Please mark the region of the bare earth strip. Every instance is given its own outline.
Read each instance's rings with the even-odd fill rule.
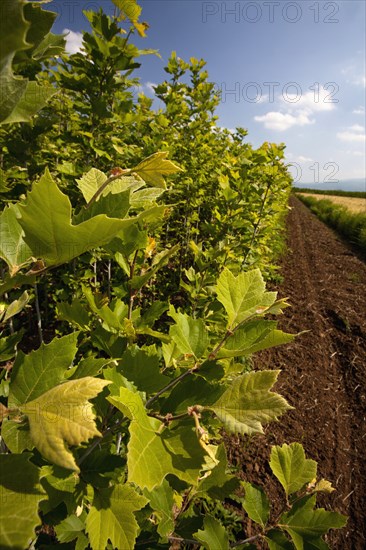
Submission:
[[[323,199],[327,199],[336,204],[342,205],[351,211],[357,213],[361,212],[366,214],[366,198],[349,197],[345,197],[329,195],[325,195],[308,193],[302,193],[300,194],[306,197],[312,197],[319,200]]]
[[[291,198],[292,210],[288,219],[288,252],[282,263],[283,282],[278,289],[280,297],[288,297],[292,307],[286,310],[280,322],[280,328],[291,332],[310,331],[296,338],[295,343],[256,354],[255,359],[257,368],[282,368],[282,373],[276,389],[296,408],[283,416],[279,423],[268,424],[265,436],[256,436],[249,440],[232,437],[228,440],[229,456],[232,463],[240,467],[242,478],[266,487],[275,503],[273,518],[281,509],[279,484],[272,479],[267,463],[271,444],[298,441],[303,444],[308,457],[318,461],[318,475],[331,481],[336,490],[332,495],[322,496],[320,502],[323,507],[349,515],[348,524],[343,530],[332,532],[326,540],[334,550],[365,550],[366,546],[366,287],[366,266],[337,237],[334,232],[317,219],[296,197]],[[249,536],[256,533],[256,526],[249,524]]]

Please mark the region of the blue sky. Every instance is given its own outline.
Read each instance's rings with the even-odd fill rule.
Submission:
[[[147,39],[133,39],[141,47],[158,49],[162,57],[146,56],[142,58],[143,65],[138,72],[145,94],[152,95],[151,86],[165,79],[164,67],[172,50],[185,60],[194,57],[206,59],[210,79],[222,90],[222,99],[217,112],[220,126],[232,129],[239,125],[249,130],[248,140],[257,148],[263,141],[286,142],[287,161],[294,163],[293,173],[296,181],[310,183],[323,183],[331,189],[333,181],[354,178],[365,178],[365,16],[365,2],[357,0],[336,1],[259,1],[140,0],[143,10],[141,19],[150,23]],[[68,39],[69,48],[75,50],[80,43],[80,31],[89,29],[81,10],[103,7],[108,14],[113,12],[113,4],[108,0],[56,0],[48,6],[59,14],[56,24],[56,32],[71,30]]]

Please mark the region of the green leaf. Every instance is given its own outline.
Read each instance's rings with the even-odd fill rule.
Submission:
[[[12,303],[7,306],[3,319],[1,321],[5,323],[8,320],[12,317],[18,314],[25,306],[29,301],[29,296],[27,292],[28,291],[24,291],[20,298],[12,302]]]
[[[232,272],[225,268],[222,272],[217,283],[216,290],[218,299],[224,307],[228,316],[228,327],[233,328],[253,315],[261,314],[264,308],[271,306],[275,302],[277,294],[274,292],[265,292],[265,284],[261,274],[258,269],[244,273],[240,273],[236,278]]]
[[[21,341],[24,333],[24,329],[18,330],[18,332],[2,338],[0,338],[0,361],[6,361],[13,358],[16,353],[17,344]]]
[[[175,525],[174,516],[174,492],[167,481],[163,480],[162,484],[150,492],[146,490],[144,491],[144,495],[148,498],[150,507],[154,510],[154,514],[157,519],[157,531],[161,537],[165,537],[170,534],[173,533]]]
[[[2,124],[12,124],[22,122],[31,122],[35,114],[45,106],[50,98],[56,93],[56,89],[52,86],[45,85],[41,85],[34,81],[27,82],[23,93],[18,99],[17,104],[13,110],[2,122]],[[13,85],[17,91],[19,89],[19,85],[16,78],[15,80],[14,78]],[[1,87],[1,76],[0,78],[0,89]]]
[[[170,175],[183,170],[172,162],[166,159],[168,152],[157,152],[146,158],[134,168],[133,167],[132,172],[136,173],[148,184],[157,187],[165,189],[166,187],[165,181],[163,176]]]
[[[0,285],[0,296],[4,295],[7,292],[12,289],[21,287],[25,285],[34,285],[36,282],[36,274],[30,274],[23,275],[22,273],[18,273],[12,277],[8,275],[5,278],[3,284]]]
[[[20,214],[19,207],[16,205],[10,205],[4,209],[0,216],[0,257],[8,264],[11,276],[14,276],[17,272],[32,256],[32,252],[28,246],[24,241],[24,233],[22,228],[18,221]]]
[[[140,319],[136,323],[136,327],[152,327],[156,320],[160,319],[161,315],[168,310],[169,306],[167,302],[155,301],[143,314]]]
[[[68,376],[68,379],[79,379],[85,377],[91,376],[95,376],[100,373],[104,366],[112,362],[112,360],[103,358],[88,357],[81,360],[79,364],[75,368],[70,376]]]
[[[95,450],[84,459],[81,465],[81,476],[84,481],[96,488],[106,488],[110,486],[111,480],[116,479],[123,471],[123,477],[125,474],[125,469],[126,461],[124,456],[115,455],[110,453],[110,447],[103,449]]]
[[[137,191],[132,194],[130,199],[132,207],[137,208],[147,208],[161,196],[164,191],[163,189],[156,187],[158,188],[152,187],[154,188],[145,188],[141,190]]]
[[[96,295],[92,290],[84,285],[82,285],[83,294],[86,298],[91,309],[99,318],[103,320],[103,328],[114,333],[124,332],[124,321],[127,317],[128,311],[128,306],[120,301],[118,303],[119,307],[114,311],[106,304],[104,299],[98,301],[101,295]]]
[[[283,515],[279,521],[279,526],[287,531],[291,537],[297,550],[302,550],[305,548],[326,548],[324,541],[320,538],[331,529],[344,527],[348,519],[344,516],[335,512],[330,512],[323,509],[313,509],[316,503],[316,494],[309,498],[306,497],[296,504],[291,511]]]
[[[77,179],[77,185],[83,196],[87,204],[107,179],[107,176],[101,171],[95,168],[93,168],[90,170],[79,179]]]
[[[34,447],[34,445],[30,435],[30,432],[28,423],[20,423],[16,421],[12,420],[4,419],[1,426],[1,435],[5,443],[9,450],[13,453],[21,453],[25,450],[32,450]]]
[[[47,500],[43,501],[40,507],[42,514],[46,514],[51,512],[61,504],[66,507],[67,511],[70,514],[75,512],[75,498],[77,498],[76,488],[79,482],[79,478],[74,472],[70,474],[70,471],[54,465],[42,466],[41,473],[41,483],[47,494]]]
[[[223,526],[218,520],[211,516],[206,515],[204,519],[204,530],[200,530],[195,533],[194,536],[203,546],[207,550],[229,550],[229,539],[228,534]]]
[[[30,18],[31,24],[26,20],[25,11],[28,17],[36,8],[30,7],[24,2],[20,0],[2,2],[0,29],[0,124],[19,122],[30,122],[32,116],[40,110],[49,98],[57,92],[53,86],[44,86],[35,81],[30,82],[26,79],[13,75],[12,62],[17,53],[22,56],[24,50],[31,48],[35,34],[34,29],[39,27],[40,15],[45,14],[45,10],[38,10],[38,17],[36,22]],[[53,17],[49,11],[47,17]]]
[[[26,88],[27,80],[20,78],[15,78],[12,69],[12,62],[15,55],[18,50],[26,49],[31,46],[26,41],[26,36],[29,26],[24,17],[23,9],[25,4],[20,0],[15,0],[12,2],[6,2],[2,3],[2,12],[0,20],[0,123],[8,117],[16,106]]]
[[[62,543],[70,542],[77,538],[80,533],[85,529],[85,524],[80,518],[73,514],[69,516],[59,524],[55,528],[58,541]]]
[[[32,440],[37,448],[45,458],[57,465],[74,470],[79,471],[73,456],[65,444],[78,445],[92,437],[101,435],[97,429],[94,420],[93,405],[87,400],[95,397],[110,382],[90,377],[86,377],[81,379],[69,381],[54,387],[39,397],[21,406],[21,411],[28,416]]]
[[[148,393],[156,392],[168,384],[171,379],[160,373],[159,357],[157,354],[155,346],[145,349],[140,349],[136,346],[130,346],[123,355],[119,365],[119,371],[141,391]]]
[[[100,170],[93,168],[77,180],[77,185],[87,203],[91,200],[98,190],[105,182],[107,180],[107,176]],[[133,176],[128,175],[126,176],[122,176],[110,183],[96,200],[96,203],[100,201],[102,197],[105,197],[110,194],[115,194],[138,188],[144,185],[144,183]]]
[[[232,384],[224,393],[217,402],[210,407],[224,424],[226,428],[232,432],[246,434],[263,433],[262,423],[275,420],[287,410],[292,408],[283,397],[273,392],[269,391],[275,383],[280,371],[268,371],[264,371],[247,373],[233,380]]]
[[[181,354],[185,354],[190,355],[197,359],[203,357],[207,349],[209,341],[208,334],[203,320],[190,317],[186,314],[176,312],[173,306],[170,306],[169,315],[175,320],[176,324],[170,327],[170,331],[169,333],[172,339],[176,344]]]
[[[70,305],[68,302],[59,302],[56,307],[58,319],[65,321],[76,327],[81,330],[88,330],[89,325],[90,321],[89,315],[84,306],[76,297]]]
[[[272,529],[268,531],[265,538],[268,544],[270,550],[293,550],[293,545],[287,538],[283,532],[277,529]]]
[[[2,16],[0,20],[0,72],[2,72],[6,66],[11,66],[15,53],[19,50],[23,50],[28,48],[31,46],[26,41],[26,37],[30,24],[25,20],[23,9],[25,3],[20,0],[15,0],[11,2],[4,2],[2,6]]]
[[[305,453],[301,444],[297,443],[293,443],[290,445],[284,444],[281,446],[274,446],[271,451],[270,466],[274,474],[282,485],[287,495],[294,493],[300,490],[305,484],[310,482],[316,478],[317,468],[317,463],[313,460],[305,458]]]
[[[61,338],[55,338],[48,344],[41,344],[41,347],[27,355],[20,352],[17,357],[12,370],[12,379],[10,387],[9,403],[9,407],[15,407],[33,400],[42,395],[64,379],[65,372],[71,365],[77,350],[77,343],[78,333],[72,333]]]
[[[179,245],[175,245],[169,249],[167,249],[156,255],[153,262],[152,267],[146,271],[143,275],[133,277],[131,281],[131,288],[134,290],[140,290],[146,283],[149,279],[153,277],[158,270],[165,265],[166,265],[170,257],[174,255],[179,249]]]
[[[144,507],[148,501],[145,497],[137,493],[134,488],[127,484],[123,485],[118,485],[109,489],[96,490],[95,493],[93,503],[86,520],[86,528],[89,538],[90,544],[93,550],[100,550],[108,547],[109,540],[115,549],[132,550],[135,548],[135,542],[138,532],[138,524],[133,513]]]
[[[132,22],[137,22],[140,16],[142,9],[137,2],[137,0],[113,0],[113,2],[121,11],[122,18],[127,17]]]
[[[218,448],[216,455],[216,459],[218,460],[218,464],[211,470],[210,475],[204,477],[200,482],[195,493],[198,496],[205,496],[205,492],[211,498],[223,501],[227,497],[235,492],[235,490],[239,488],[240,483],[237,477],[231,474],[227,473],[228,468],[228,464],[225,447],[222,443]]]
[[[182,480],[194,485],[198,483],[199,473],[204,460],[204,453],[199,444],[193,428],[184,426],[158,433],[162,427],[162,423],[153,418],[147,416],[141,397],[125,388],[121,388],[119,397],[111,396],[107,399],[132,421],[129,427],[130,437],[127,460],[128,470],[128,481],[137,485],[142,489],[152,490],[161,484],[164,479],[170,472]]]
[[[262,526],[264,528],[269,518],[270,507],[268,499],[262,488],[256,486],[247,482],[243,483],[245,490],[245,498],[243,504],[243,506],[249,517],[251,519]]]
[[[219,351],[217,355],[219,358],[230,357],[235,357],[246,356],[268,348],[292,342],[296,336],[276,329],[277,325],[277,321],[258,320],[254,320],[246,323],[238,330],[234,334],[228,338],[224,346]]]
[[[130,190],[114,195],[110,194],[103,196],[97,201],[92,204],[89,208],[85,207],[72,219],[75,224],[79,224],[99,215],[103,215],[104,214],[110,218],[115,218],[122,219],[126,217],[130,207]]]
[[[160,407],[161,414],[166,414],[170,412],[175,414],[187,412],[188,407],[198,403],[204,406],[210,406],[214,404],[225,391],[225,385],[211,384],[204,379],[194,374],[184,379],[171,390],[169,395],[165,397]]]
[[[29,462],[30,454],[0,454],[0,482],[2,502],[0,517],[1,526],[0,535],[0,547],[3,549],[22,550],[29,547],[30,542],[35,538],[35,528],[42,523],[38,515],[38,504],[44,497],[44,492],[39,483],[39,479],[40,469]]]
[[[135,222],[134,218],[124,220],[109,218],[103,214],[94,217],[78,225],[71,225],[71,204],[69,198],[61,192],[52,178],[47,169],[45,173],[35,185],[28,195],[26,204],[20,206],[21,212],[20,223],[24,230],[25,235],[24,239],[31,249],[34,256],[43,259],[48,266],[57,265],[67,262],[87,251],[107,243],[122,229],[128,225]]]

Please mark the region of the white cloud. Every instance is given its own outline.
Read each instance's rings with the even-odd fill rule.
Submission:
[[[315,123],[315,121],[310,119],[308,114],[304,112],[300,112],[295,115],[288,113],[284,113],[272,111],[273,112],[269,112],[262,116],[255,116],[254,119],[255,121],[264,123],[265,128],[280,131],[284,131],[294,126],[302,126]]]
[[[366,87],[366,77],[359,64],[352,64],[342,69],[341,72],[343,75],[348,76],[346,83],[358,86]]]
[[[264,115],[254,117],[255,121],[264,123],[265,128],[280,131],[284,131],[294,126],[303,126],[316,123],[312,115],[317,112],[328,111],[333,111],[336,107],[336,98],[337,88],[335,84],[326,89],[322,87],[305,93],[300,92],[300,87],[298,94],[283,93],[279,98],[281,111],[275,111],[269,112]]]
[[[66,37],[65,36],[66,42],[66,52],[70,54],[74,54],[78,52],[80,52],[82,44],[82,33],[80,32],[75,32],[69,29],[65,28],[62,32],[64,34],[68,33]]]
[[[287,151],[286,156],[289,161],[301,163],[309,162],[313,162],[313,159],[309,157],[306,157],[302,155],[295,155],[292,153]]]
[[[156,83],[152,82],[146,82],[145,86],[147,90],[154,94],[155,94],[154,87],[158,86],[157,85]]]
[[[283,94],[281,97],[282,103],[286,103],[289,108],[293,108],[300,109],[309,113],[324,111],[330,111],[335,109],[338,102],[336,97],[338,89],[334,83],[333,85],[326,89],[322,87],[305,93],[291,94]]]
[[[345,155],[357,156],[358,157],[364,157],[365,155],[366,154],[362,151],[348,150],[342,150],[338,152]]]
[[[365,127],[358,124],[355,124],[351,126],[350,125],[349,130],[356,132],[365,132]]]
[[[299,162],[313,162],[313,159],[311,158],[300,155],[301,156],[298,156],[296,160]]]
[[[365,107],[363,106],[362,106],[358,107],[359,108],[353,110],[352,113],[354,114],[358,114],[365,115]]]
[[[336,134],[338,139],[342,141],[353,142],[366,142],[365,128],[360,125],[356,124],[349,127],[344,131],[343,132],[339,132]]]
[[[352,83],[356,85],[363,86],[361,87],[366,87],[366,76],[364,75],[362,75],[355,78]]]

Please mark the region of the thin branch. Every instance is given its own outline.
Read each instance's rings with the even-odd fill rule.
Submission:
[[[186,371],[176,378],[171,381],[168,385],[163,388],[153,396],[147,401],[145,407],[149,408],[153,402],[158,399],[161,395],[175,386],[182,380],[197,370],[197,365],[194,366],[194,367]]]
[[[102,436],[97,438],[93,443],[85,452],[79,459],[77,463],[80,465],[106,437],[111,433],[113,433],[114,430],[119,427],[123,420],[124,419],[121,419],[112,426],[103,431]]]
[[[151,413],[148,413],[148,416],[155,418],[165,423],[165,424],[169,424],[169,423],[186,417],[190,414],[187,412],[176,415],[175,416],[170,413],[169,413],[164,416],[158,413],[153,412],[149,412]]]
[[[200,545],[200,542],[196,540],[191,539],[187,539],[179,537],[169,536],[168,539],[169,541],[176,542],[180,542],[188,544],[195,544],[196,546]]]
[[[130,174],[131,173],[131,169],[127,169],[123,170],[119,170],[121,171],[116,175],[113,175],[107,178],[107,179],[98,189],[87,204],[85,208],[89,208],[98,198],[103,192],[109,184],[118,179],[122,177],[121,176]]]
[[[35,304],[37,319],[37,325],[40,342],[42,344],[44,340],[43,341],[42,325],[42,321],[39,303],[39,299],[38,292],[37,284],[34,285],[35,291]]]
[[[253,536],[246,539],[235,542],[230,544],[230,548],[234,548],[241,545],[248,543],[253,542],[258,539],[263,537],[262,533],[257,535]]]
[[[229,337],[233,334],[233,331],[229,330],[227,330],[227,331],[223,338],[219,343],[209,355],[207,359],[212,360],[216,359],[217,354],[226,342]]]
[[[132,288],[132,279],[134,275],[136,264],[138,254],[139,250],[136,250],[133,260],[130,266],[130,295],[129,300],[128,315],[128,319],[131,320],[133,307],[133,303],[135,298],[136,293],[135,292]]]
[[[244,266],[246,263],[247,259],[252,247],[262,220],[262,216],[264,208],[267,198],[271,185],[272,181],[269,181],[264,195],[259,213],[259,218],[256,224],[255,225],[250,244],[243,260],[242,265]]]

